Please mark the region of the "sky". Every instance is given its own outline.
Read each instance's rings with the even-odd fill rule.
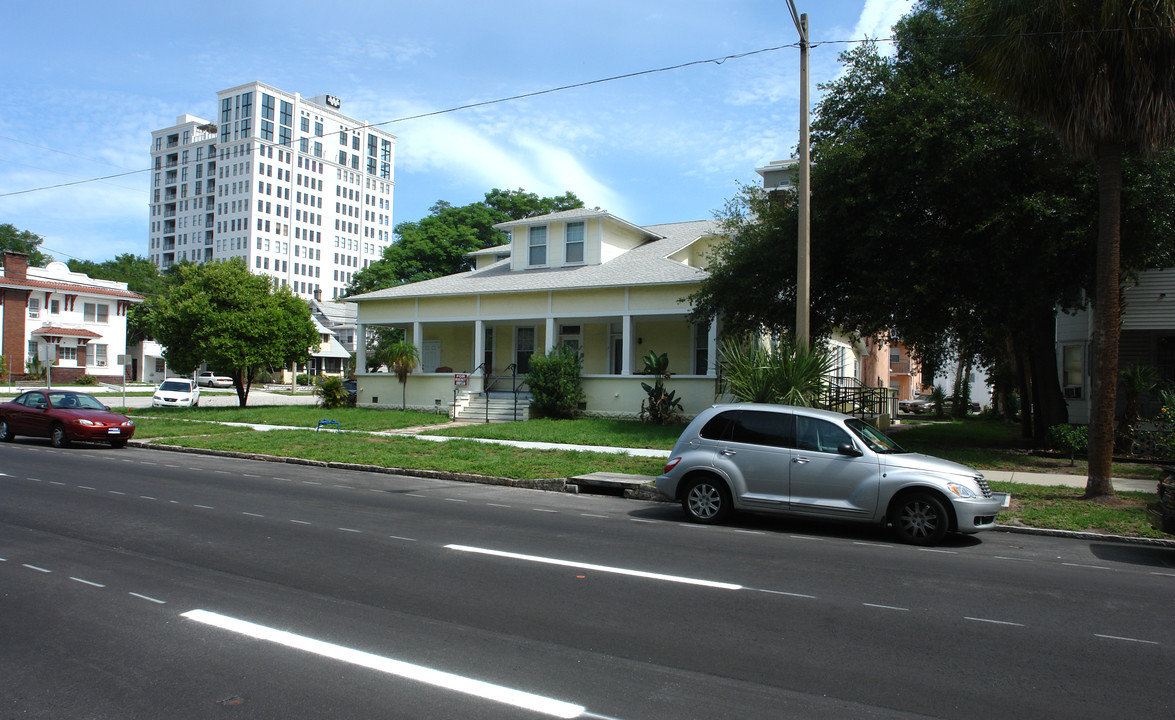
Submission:
[[[544,196],[573,192],[585,202],[639,225],[709,219],[744,185],[761,181],[754,168],[794,155],[799,135],[799,37],[785,0],[509,0],[499,3],[452,0],[442,3],[361,0],[345,3],[206,0],[190,4],[127,1],[102,3],[45,0],[39,3],[9,3],[4,10],[5,43],[0,49],[0,221],[43,236],[42,250],[63,261],[75,258],[100,262],[125,253],[147,255],[150,133],[173,125],[182,113],[215,120],[216,91],[257,80],[307,98],[328,93],[342,99],[342,113],[396,135],[393,223],[422,219],[439,199],[458,206],[478,201],[492,188],[523,189]],[[795,0],[797,11],[810,16],[812,103],[819,100],[818,85],[839,75],[839,55],[863,38],[890,38],[892,25],[913,6],[913,0]],[[584,83],[580,87],[414,119],[418,115]]]

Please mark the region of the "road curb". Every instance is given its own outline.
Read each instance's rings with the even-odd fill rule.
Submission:
[[[579,486],[565,478],[537,479],[515,479],[466,473],[405,468],[392,468],[355,463],[332,462],[254,453],[246,453],[162,444],[144,440],[131,440],[128,444],[139,448],[253,460],[336,469],[494,485],[555,492],[579,493]],[[996,532],[1037,535],[1086,540],[1098,540],[1156,547],[1175,548],[1175,540],[1132,537],[1084,532],[997,524],[992,530]],[[639,487],[624,490],[624,498],[655,502],[673,502],[654,488]]]

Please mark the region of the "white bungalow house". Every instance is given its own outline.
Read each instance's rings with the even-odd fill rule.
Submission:
[[[369,407],[400,407],[402,391],[409,407],[434,410],[462,404],[462,397],[481,392],[488,382],[497,391],[509,391],[535,354],[545,354],[560,344],[575,347],[583,354],[584,413],[597,416],[636,417],[645,396],[642,358],[650,352],[667,353],[672,379],[666,384],[682,398],[684,414],[692,415],[714,403],[717,395],[716,351],[717,319],[706,325],[690,324],[688,298],[705,278],[709,251],[724,239],[714,221],[698,221],[640,227],[600,209],[577,209],[498,224],[512,236],[509,245],[472,252],[477,267],[471,271],[367,293],[348,299],[358,305],[357,336],[362,339],[373,326],[400,328],[418,350],[421,363],[403,388],[392,373],[366,373],[364,342],[357,342],[358,405]],[[860,379],[864,343],[836,337],[831,343],[839,363],[836,374]]]
[[[1175,381],[1175,268],[1141,271],[1135,279],[1122,286],[1121,330],[1119,346],[1119,369],[1126,369],[1136,364],[1154,367],[1162,381]],[[1086,309],[1071,313],[1057,313],[1056,344],[1057,368],[1068,407],[1070,423],[1085,424],[1089,422],[1092,361],[1090,340],[1092,336],[1093,319],[1091,310]],[[1144,414],[1159,408],[1152,402],[1153,407],[1144,406]]]

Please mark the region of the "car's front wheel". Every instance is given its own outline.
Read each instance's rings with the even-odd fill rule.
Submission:
[[[942,541],[949,529],[950,515],[942,501],[934,495],[926,492],[914,492],[901,497],[896,504],[891,514],[893,529],[899,540],[906,543],[923,546],[935,545]]]
[[[0,441],[7,442],[11,442],[15,437],[10,428],[6,420],[0,419]]]
[[[69,446],[70,442],[65,430],[64,426],[59,423],[55,423],[52,427],[50,437],[52,446],[56,448],[65,448]]]
[[[730,490],[719,478],[704,476],[689,480],[682,494],[682,506],[689,519],[694,522],[706,524],[715,524],[723,522],[730,514],[732,504]]]

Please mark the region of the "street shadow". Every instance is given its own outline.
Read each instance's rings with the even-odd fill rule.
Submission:
[[[806,519],[740,512],[735,514],[722,526],[734,529],[775,534],[796,534],[849,541],[894,544],[900,544],[888,529],[869,524]],[[632,509],[627,515],[634,518],[667,522],[689,523],[679,504],[663,503],[658,505]],[[969,548],[982,545],[981,535],[967,535],[951,532],[937,547],[943,549]]]
[[[1123,543],[1091,543],[1089,547],[1094,556],[1107,561],[1132,564],[1141,566],[1168,569],[1175,569],[1175,548],[1149,545],[1135,545]]]

